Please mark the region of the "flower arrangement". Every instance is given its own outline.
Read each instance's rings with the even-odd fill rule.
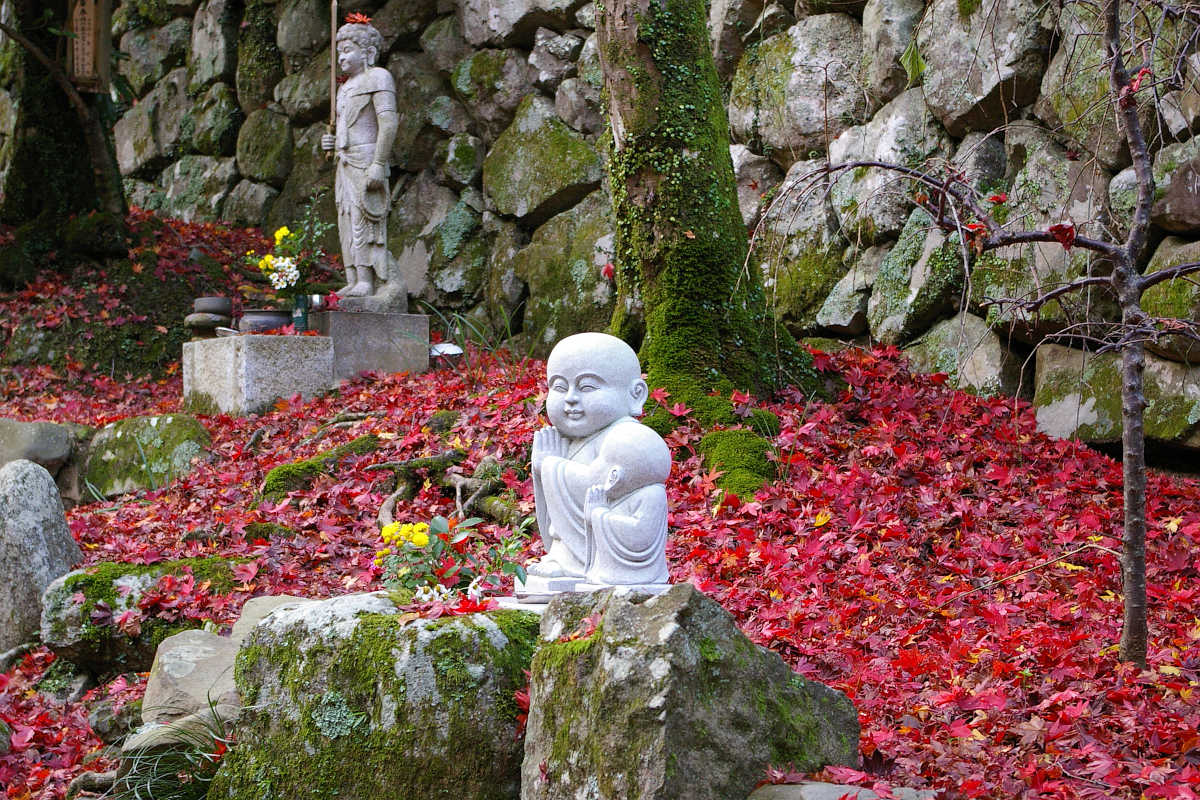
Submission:
[[[489,590],[499,588],[502,574],[513,575],[523,580],[526,572],[516,560],[527,537],[523,531],[489,546],[475,527],[483,520],[475,516],[465,520],[435,516],[428,522],[405,523],[393,522],[381,528],[380,535],[383,546],[377,552],[373,563],[382,569],[383,582],[389,589],[410,594],[413,602],[445,601],[454,593],[463,591],[476,600]]]
[[[315,210],[318,198],[313,198],[306,206],[295,231],[285,224],[273,233],[274,245],[271,251],[260,255],[253,250],[247,251],[245,259],[247,263],[256,268],[265,276],[274,290],[286,296],[304,295],[308,293],[307,279],[311,276],[321,262],[327,259],[327,254],[319,244],[321,240],[334,226],[319,219]]]

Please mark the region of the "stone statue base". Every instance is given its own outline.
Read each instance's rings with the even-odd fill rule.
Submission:
[[[549,578],[533,575],[528,575],[526,581],[515,580],[513,593],[520,603],[541,604],[548,602],[551,597],[562,593],[576,591],[576,587],[581,583],[582,577],[565,577]]]
[[[398,313],[402,314],[408,312],[408,299],[405,281],[392,281],[382,285],[374,295],[362,297],[339,297],[338,310],[354,312],[385,313]]]
[[[427,316],[401,313],[359,312],[341,310],[348,301],[339,302],[339,310],[310,313],[309,318],[310,327],[333,340],[333,372],[336,379],[351,378],[366,370],[387,373],[403,372],[420,373],[429,369],[429,320]]]
[[[575,591],[580,592],[590,592],[613,588],[619,589],[623,591],[627,591],[643,593],[654,595],[661,594],[671,588],[675,584],[665,583],[637,584],[621,584],[616,586],[604,584],[596,584],[583,582],[576,584]]]

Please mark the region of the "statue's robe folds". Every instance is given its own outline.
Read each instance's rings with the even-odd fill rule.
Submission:
[[[621,585],[665,584],[670,580],[665,555],[668,508],[666,488],[663,484],[652,484],[630,492],[607,508],[593,509],[589,521],[589,556],[586,566],[586,580],[588,584]]]
[[[344,264],[349,267],[370,266],[381,279],[388,278],[387,214],[390,191],[386,181],[382,189],[382,214],[379,207],[371,208],[367,201],[367,172],[375,158],[379,111],[396,111],[394,79],[385,68],[372,67],[342,85],[337,98],[335,200],[338,213],[339,234]],[[361,141],[365,129],[371,141]]]
[[[535,508],[539,529],[548,557],[559,564],[568,575],[582,578],[585,574],[590,549],[584,516],[584,505],[588,488],[602,480],[596,469],[600,461],[600,451],[606,438],[624,424],[639,424],[628,415],[586,438],[570,441],[566,458],[551,456],[545,458],[539,471],[534,474]]]

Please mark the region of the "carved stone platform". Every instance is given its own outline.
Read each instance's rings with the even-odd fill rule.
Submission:
[[[429,369],[429,319],[425,315],[338,310],[309,313],[309,326],[333,341],[333,372],[336,379],[351,378],[364,371],[420,373]]]
[[[186,342],[183,346],[183,387],[185,408],[201,413],[223,413],[242,416],[270,411],[276,399],[300,394],[307,400],[335,386],[333,341],[327,336],[291,336],[247,334]]]

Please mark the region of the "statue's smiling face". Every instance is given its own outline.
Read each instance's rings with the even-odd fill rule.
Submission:
[[[362,48],[355,42],[349,39],[345,39],[337,43],[338,65],[342,72],[348,75],[357,75],[366,68],[368,61],[368,52]]]
[[[574,373],[570,371],[556,372],[551,371],[548,377],[547,413],[551,423],[562,435],[571,438],[583,438],[599,431],[630,412],[629,386],[618,384],[593,371]]]

